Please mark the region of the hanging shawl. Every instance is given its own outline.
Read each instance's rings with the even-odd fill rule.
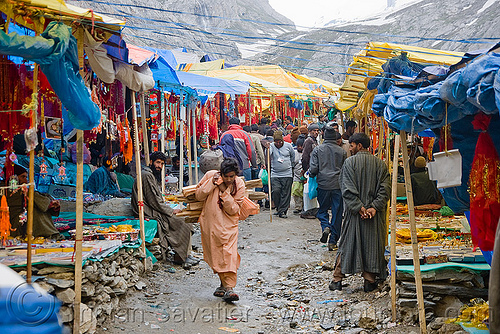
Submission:
[[[482,113],[476,115],[473,122],[474,128],[483,131],[479,134],[469,179],[470,189],[470,220],[472,239],[474,246],[478,246],[482,251],[492,251],[495,239],[495,233],[500,215],[500,162],[499,157],[492,140],[487,131],[491,118]]]

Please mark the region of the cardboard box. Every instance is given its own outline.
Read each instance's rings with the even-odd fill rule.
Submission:
[[[397,197],[406,197],[406,190],[405,183],[397,183]]]
[[[55,198],[76,198],[76,187],[74,186],[66,185],[50,184],[48,193]]]

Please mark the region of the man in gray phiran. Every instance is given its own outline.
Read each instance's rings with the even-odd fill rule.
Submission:
[[[356,133],[349,138],[350,148],[352,155],[345,162],[342,168],[340,178],[342,195],[346,206],[345,218],[335,265],[334,277],[329,286],[330,290],[341,290],[343,274],[353,274],[361,272],[364,279],[364,292],[370,292],[377,288],[376,276],[383,280],[387,277],[386,262],[384,256],[386,237],[386,207],[391,188],[388,170],[384,162],[367,151],[371,143],[369,137],[363,133]]]
[[[330,251],[334,250],[341,234],[342,225],[343,203],[339,179],[341,169],[343,164],[346,159],[346,153],[337,142],[342,136],[330,126],[326,126],[324,130],[324,142],[320,145],[314,148],[311,155],[309,172],[311,177],[316,177],[318,185],[318,196],[319,209],[316,216],[320,221],[322,230],[321,242],[328,243],[328,247]],[[332,210],[332,217],[330,221],[328,210]]]
[[[168,254],[167,250],[169,245],[175,252],[173,263],[181,264],[186,268],[196,264],[200,261],[196,258],[190,256],[191,242],[192,224],[185,223],[183,218],[175,216],[180,210],[174,210],[165,203],[161,190],[161,171],[167,158],[165,154],[161,152],[153,152],[150,156],[151,166],[143,166],[142,171],[142,186],[145,218],[153,219],[157,221],[158,225],[158,233],[162,250],[162,254],[165,260]],[[133,191],[131,199],[132,208],[136,216],[138,216],[139,210],[137,180],[133,184]]]

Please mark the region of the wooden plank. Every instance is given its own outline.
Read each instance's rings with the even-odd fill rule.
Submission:
[[[184,196],[184,197],[188,197],[195,194],[196,189],[197,185],[191,185],[189,186],[183,187],[182,192]]]
[[[261,200],[267,198],[267,194],[266,194],[263,192],[249,192],[248,194],[248,198],[251,200]]]
[[[421,285],[423,291],[435,294],[456,296],[466,298],[475,298],[479,297],[483,298],[488,297],[488,289],[474,288],[469,288],[457,285],[445,284],[439,284],[425,284]],[[404,282],[400,282],[401,286],[405,289],[415,291],[417,286],[414,283]]]
[[[176,214],[176,216],[183,217],[187,216],[191,216],[195,217],[196,216],[200,216],[202,211],[200,210],[192,211],[188,210],[184,210]]]
[[[203,208],[204,204],[204,202],[192,202],[187,204],[187,210],[195,211],[196,210],[201,210]]]
[[[258,188],[262,188],[263,186],[261,178],[253,180],[245,181],[245,187],[248,189]]]
[[[391,289],[392,319],[393,322],[396,322],[397,311],[396,306],[396,215],[397,193],[398,162],[399,153],[400,139],[399,135],[395,136],[394,154],[392,176],[391,204],[390,230],[391,232],[390,244],[391,258],[391,279],[390,283]]]
[[[427,334],[425,311],[420,268],[418,243],[415,216],[413,197],[410,172],[409,160],[407,148],[406,131],[400,131],[401,139],[401,144],[403,156],[404,172],[408,208],[409,212],[412,250],[415,278],[419,315],[420,332],[423,334]]]
[[[270,149],[272,148],[268,147],[267,150],[267,159],[268,177],[268,185],[269,205],[270,219],[271,224],[272,222],[272,209],[271,182],[271,168]]]
[[[193,140],[194,140],[193,144],[194,160],[194,179],[193,183],[196,184],[199,182],[198,163],[197,141],[196,122],[196,112],[197,108],[195,108],[192,112],[193,135]]]

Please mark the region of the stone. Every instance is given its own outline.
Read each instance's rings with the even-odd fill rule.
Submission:
[[[293,321],[289,323],[289,327],[293,329],[297,328],[298,324],[296,321]]]
[[[94,296],[95,292],[95,286],[91,283],[86,283],[82,285],[81,289],[82,297],[89,297]]]
[[[75,269],[66,267],[58,266],[48,266],[50,267],[45,267],[39,270],[37,274],[37,275],[44,276],[48,274],[51,274],[74,272],[74,270]]]
[[[113,292],[117,295],[125,294],[128,288],[127,282],[122,278],[120,276],[121,280],[118,284],[113,287]]]
[[[72,307],[68,306],[63,306],[60,308],[59,315],[61,322],[65,323],[72,322],[74,318],[73,309]]]
[[[446,320],[446,318],[442,317],[436,317],[432,322],[428,324],[427,329],[428,332],[436,331],[440,329],[444,324]]]
[[[435,312],[438,317],[453,318],[460,316],[460,310],[463,304],[459,298],[455,296],[445,296],[437,304],[435,308]]]
[[[55,273],[47,275],[47,277],[55,279],[73,280],[74,280],[74,272],[68,272],[64,273]]]
[[[117,268],[117,264],[114,260],[110,265],[107,270],[107,274],[110,276],[114,276],[116,273]]]
[[[76,295],[73,289],[69,288],[62,290],[56,292],[56,296],[59,300],[65,304],[71,304],[74,302],[75,296]]]
[[[146,287],[146,284],[142,281],[140,281],[136,283],[135,286],[137,290],[141,290]]]
[[[86,212],[92,213],[100,215],[111,216],[134,216],[134,213],[130,204],[130,198],[113,198],[103,202],[101,202],[89,205],[86,208]]]
[[[400,298],[398,301],[398,305],[401,307],[417,307],[417,299],[406,299]],[[425,308],[430,307],[434,307],[436,304],[427,300],[424,300],[424,306]]]
[[[437,334],[453,334],[457,331],[461,331],[463,330],[461,326],[457,324],[453,323],[445,323],[437,332]]]
[[[365,329],[376,329],[377,323],[378,323],[377,320],[369,317],[361,317],[358,323],[358,326]]]
[[[97,320],[91,309],[85,304],[82,303],[80,307],[80,333],[95,333],[97,325]]]
[[[42,281],[38,282],[33,284],[36,284],[47,292],[47,293],[52,294],[54,291],[55,290],[54,287],[46,282]]]
[[[46,282],[49,284],[50,284],[59,288],[65,289],[66,288],[73,287],[74,285],[74,280],[57,279],[51,278],[47,278]]]

